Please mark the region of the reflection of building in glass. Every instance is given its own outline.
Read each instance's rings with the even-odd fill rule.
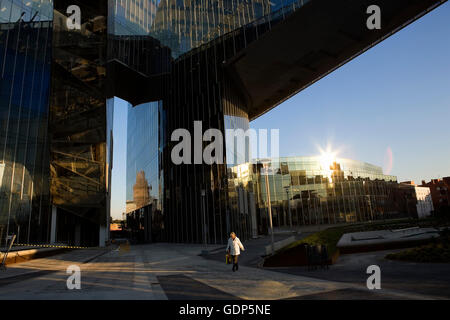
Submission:
[[[52,47],[52,86],[50,91],[49,122],[50,160],[50,191],[52,195],[52,220],[56,226],[52,231],[50,241],[89,245],[103,245],[108,238],[109,198],[109,188],[112,153],[111,102],[107,103],[105,92],[106,87],[107,19],[108,13],[107,0],[93,1],[77,1],[81,11],[81,30],[67,30],[66,15],[67,7],[73,3],[68,0],[54,2],[55,15],[53,22]]]
[[[161,103],[156,102],[152,102],[133,107],[130,104],[128,108],[127,143],[127,177],[126,182],[127,186],[126,190],[127,202],[126,206],[127,218],[127,225],[131,232],[132,238],[141,241],[154,241],[159,240],[162,227],[161,206],[161,188],[162,182],[160,160],[160,129]]]
[[[127,185],[126,193],[127,201],[134,204],[128,207],[127,212],[139,209],[155,201],[160,209],[160,165],[159,159],[160,155],[158,146],[159,144],[159,126],[160,104],[156,103],[149,103],[135,107],[129,106],[128,113],[127,153],[127,177],[126,181]]]
[[[170,47],[175,57],[236,29],[270,13],[274,10],[280,9],[282,5],[288,5],[293,0],[271,0],[235,0],[231,1],[223,0],[140,0],[135,1],[115,0],[110,4],[114,13],[113,31],[114,35],[148,35],[158,40],[165,46]]]
[[[66,23],[66,10],[73,2],[45,0],[39,1],[5,0],[0,2],[0,73],[1,77],[0,116],[0,162],[3,169],[0,194],[0,240],[2,245],[7,234],[16,233],[18,243],[57,242],[70,244],[103,245],[107,239],[110,173],[112,161],[112,113],[104,92],[105,77],[107,0],[97,1],[94,6],[91,1],[76,1],[82,12],[81,30],[68,30]]]
[[[145,177],[145,171],[139,171],[136,176],[136,182],[133,187],[133,200],[126,200],[126,212],[128,213],[134,211],[150,204],[151,203],[150,192],[151,188],[148,183]]]
[[[426,187],[423,187],[415,186],[415,189],[417,201],[416,207],[417,213],[417,217],[419,218],[423,218],[431,215],[434,210],[433,205],[432,199],[430,191],[430,188]]]
[[[3,0],[0,4],[0,23],[4,23],[17,22],[21,20],[25,22],[33,21],[37,22],[50,21],[53,19],[53,4],[54,0],[25,1],[21,0]]]
[[[236,0],[232,1],[222,0],[186,0],[182,1],[172,0],[159,1],[158,10],[155,19],[154,24],[150,30],[150,34],[161,41],[161,43],[171,48],[175,58],[181,54],[199,46],[236,29],[270,13],[272,9],[269,0]],[[292,0],[284,0],[285,6],[293,1]],[[272,5],[282,2],[278,0],[274,0]]]
[[[137,209],[141,208],[151,203],[150,192],[151,189],[146,179],[145,178],[145,172],[141,171],[137,173],[136,178],[136,183],[133,187],[133,197],[134,201],[133,201]]]
[[[109,32],[118,35],[131,35],[129,34],[139,35],[148,34],[153,24],[157,10],[157,7],[159,0],[142,0],[138,1],[120,0],[112,0],[108,2],[111,7],[110,16],[113,17],[113,23]]]
[[[423,218],[431,215],[434,210],[433,204],[429,187],[420,187],[415,184],[414,181],[406,181],[399,184],[394,193],[394,201],[397,211],[403,212],[410,216],[417,218]]]
[[[50,83],[51,46],[52,30],[51,26],[52,10],[50,1],[43,1],[41,13],[36,15],[36,3],[32,1],[32,6],[24,6],[21,1],[2,1],[0,5],[0,248],[4,245],[6,235],[16,233],[18,242],[25,243],[32,241],[36,242],[47,241],[49,234],[48,222],[49,218],[49,166],[47,125],[48,117],[48,103]],[[34,22],[30,23],[32,17]]]
[[[133,200],[126,200],[126,213],[129,213],[136,210],[136,206]]]
[[[367,163],[346,159],[337,159],[330,163],[326,163],[319,157],[289,157],[272,160],[268,163],[269,169],[268,180],[274,227],[286,227],[316,224],[331,224],[382,219],[396,215],[392,201],[392,194],[397,185],[396,177],[384,175],[381,168]],[[267,207],[266,174],[262,169],[264,164],[257,160],[253,163],[248,163],[229,168],[229,187],[233,205],[242,214],[251,214],[253,235],[263,232],[267,229]]]

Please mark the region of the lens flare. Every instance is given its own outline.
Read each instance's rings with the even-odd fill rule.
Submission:
[[[320,153],[319,159],[322,169],[325,173],[328,178],[329,182],[332,183],[332,174],[333,170],[332,167],[335,162],[337,157],[338,151],[334,150],[332,150],[331,144],[328,144],[326,148],[324,149],[319,146],[318,145],[318,149]]]
[[[383,169],[383,173],[386,175],[390,175],[393,167],[393,153],[391,147],[388,146],[385,153],[384,160]]]
[[[319,159],[320,157],[320,162],[323,170],[327,170],[325,171],[331,170],[330,168],[336,160],[336,159],[338,152],[333,150],[330,144],[329,143],[325,149],[323,149],[320,147],[318,147],[320,154]]]

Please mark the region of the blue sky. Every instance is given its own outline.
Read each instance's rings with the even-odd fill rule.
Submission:
[[[397,176],[399,181],[412,180],[418,181],[450,175],[450,2],[438,8],[376,46],[251,123],[251,128],[280,129],[280,156],[318,155],[318,147],[324,148],[330,143],[333,149],[339,150],[338,156],[368,162],[383,167],[385,172]],[[114,137],[114,164],[112,180],[112,217],[120,217],[125,208],[126,140],[126,103],[120,102],[115,104]],[[387,150],[392,150],[392,166],[386,163]]]
[[[113,126],[114,148],[112,178],[111,201],[111,216],[114,218],[122,218],[122,212],[125,212],[126,196],[126,148],[127,144],[126,140],[127,128],[127,111],[128,105],[125,101],[116,98],[114,102],[114,121]]]

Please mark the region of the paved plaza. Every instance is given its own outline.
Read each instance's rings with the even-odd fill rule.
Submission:
[[[117,299],[122,300],[135,299],[139,300],[154,299],[190,299],[194,300],[237,299],[427,299],[446,298],[433,295],[419,294],[409,290],[384,289],[373,291],[366,289],[364,280],[366,275],[361,275],[357,281],[343,282],[336,279],[321,279],[313,272],[309,274],[296,272],[289,270],[271,270],[259,268],[256,262],[258,253],[255,246],[248,242],[248,249],[243,254],[242,263],[238,272],[233,273],[230,266],[224,263],[224,246],[208,246],[211,254],[206,258],[199,255],[204,248],[200,245],[170,244],[165,243],[129,246],[123,245],[119,248],[107,249],[75,250],[54,256],[11,265],[4,271],[0,271],[0,299]],[[81,270],[81,290],[69,290],[66,283],[69,276],[66,271],[70,265],[78,265]]]

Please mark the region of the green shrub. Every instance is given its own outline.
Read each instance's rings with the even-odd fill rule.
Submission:
[[[388,254],[386,257],[386,259],[416,262],[450,262],[450,242],[448,237],[443,237],[441,236],[434,241],[428,244],[394,253]]]

